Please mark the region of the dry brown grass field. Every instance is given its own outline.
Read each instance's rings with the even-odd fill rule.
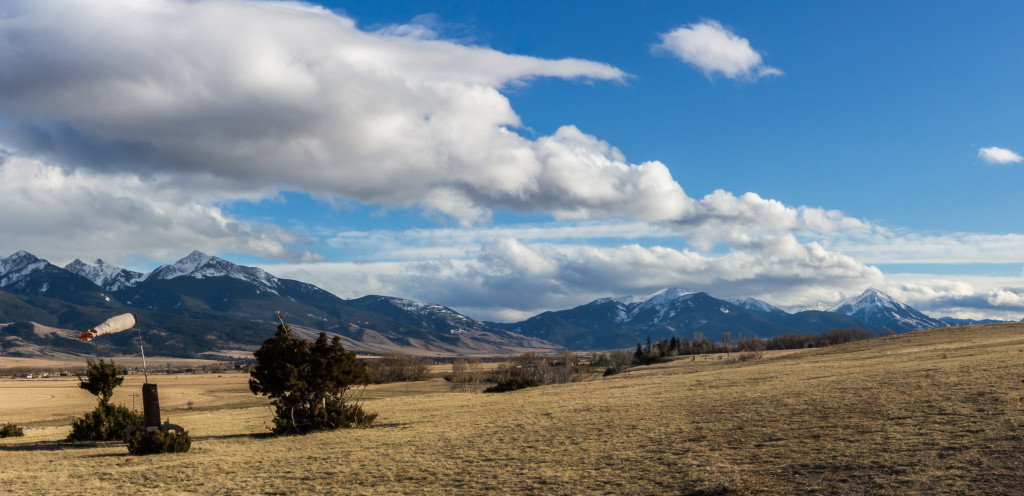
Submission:
[[[130,457],[121,443],[66,445],[56,442],[68,432],[66,426],[31,429],[24,438],[0,439],[0,494],[26,494],[784,494],[1024,494],[1024,326],[1017,324],[931,330],[737,363],[716,359],[683,359],[594,380],[493,395],[453,391],[439,378],[417,383],[370,386],[364,396],[366,408],[381,414],[375,428],[320,433],[299,437],[266,437],[271,411],[245,389],[245,375],[155,377],[167,417],[191,430],[194,448],[187,454]],[[82,390],[74,398],[55,394],[52,401],[0,384],[0,423],[9,411],[30,417],[32,408],[55,410],[69,401],[94,401]],[[183,409],[181,400],[192,394],[197,408]],[[116,399],[139,387],[133,377]]]

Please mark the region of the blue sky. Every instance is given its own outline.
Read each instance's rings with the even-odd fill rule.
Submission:
[[[645,294],[666,286],[684,286],[722,297],[756,297],[784,307],[830,303],[875,286],[935,316],[1024,317],[1024,234],[1016,215],[1022,211],[1024,67],[1019,52],[1024,5],[1012,2],[464,2],[278,2],[154,0],[150,2],[83,1],[5,3],[0,12],[0,65],[17,68],[0,79],[0,255],[24,249],[57,263],[94,257],[145,271],[196,249],[320,285],[346,298],[375,292],[440,303],[483,319],[512,320],[610,295]]]

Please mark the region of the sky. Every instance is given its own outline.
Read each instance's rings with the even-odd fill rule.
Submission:
[[[381,294],[446,305],[475,318],[507,322],[609,296],[640,295],[675,285],[725,298],[757,298],[785,308],[830,304],[875,287],[933,316],[1018,319],[1024,318],[1024,196],[1019,192],[1024,176],[1024,54],[1024,4],[1017,2],[474,1],[272,2],[229,0],[4,0],[0,8],[0,257],[23,249],[59,265],[96,258],[144,272],[197,250],[323,287],[344,298]]]

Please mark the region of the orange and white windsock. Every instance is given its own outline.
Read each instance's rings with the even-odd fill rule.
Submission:
[[[130,313],[126,313],[111,318],[105,321],[101,324],[78,336],[78,340],[87,341],[97,336],[107,334],[119,332],[135,327],[136,323],[136,316]]]

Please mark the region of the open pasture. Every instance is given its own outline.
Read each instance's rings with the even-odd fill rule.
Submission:
[[[205,409],[175,410],[169,416],[194,434],[191,453],[130,458],[120,443],[69,447],[57,443],[67,432],[66,426],[32,430],[23,438],[0,440],[0,489],[13,494],[832,494],[1024,494],[1024,325],[1010,324],[932,330],[735,363],[724,360],[683,359],[594,380],[493,395],[452,391],[438,377],[422,383],[371,386],[364,397],[368,409],[379,413],[378,427],[291,437],[265,437],[272,412],[252,395],[245,405],[245,375],[224,374],[222,383],[208,382],[212,399]],[[176,405],[174,379],[157,375],[162,405]],[[119,388],[122,394],[138,385]]]
[[[97,405],[96,397],[78,387],[79,381],[76,377],[52,377],[31,379],[0,379],[0,422],[14,421],[23,424],[69,422],[70,418],[92,410]],[[158,385],[163,417],[175,411],[192,408],[198,409],[242,407],[266,404],[265,399],[255,397],[248,389],[248,375],[239,373],[217,374],[150,374],[150,381]],[[112,402],[132,407],[142,411],[141,389],[144,379],[142,375],[128,375],[121,386],[114,390]]]

